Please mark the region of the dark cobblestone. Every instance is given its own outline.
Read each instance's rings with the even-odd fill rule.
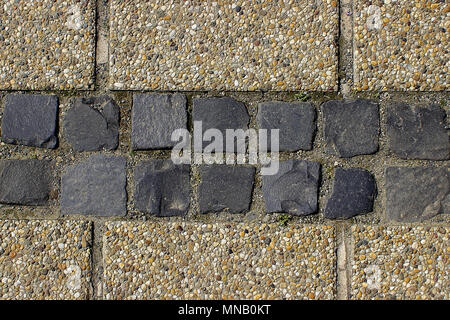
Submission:
[[[301,150],[311,150],[316,126],[315,123],[316,114],[315,109],[310,103],[297,103],[275,102],[264,102],[259,105],[258,122],[260,129],[268,129],[268,150],[271,151],[270,144],[270,129],[280,129],[279,136],[279,151],[287,151],[291,152]]]
[[[386,169],[386,215],[389,220],[400,222],[411,222],[422,221],[433,217],[440,213],[450,213],[450,194],[449,173],[448,168],[424,167],[390,167]]]
[[[371,212],[373,209],[373,204],[377,193],[375,180],[372,174],[366,170],[357,168],[345,169],[336,167],[335,172],[332,195],[328,200],[325,208],[324,215],[326,218],[333,219],[347,219],[360,214]]]
[[[144,161],[140,162],[137,166],[134,173],[135,187],[134,199],[136,208],[142,212],[153,214],[159,216],[172,216],[185,215],[189,208],[191,188],[190,183],[190,165],[175,165],[171,160],[155,159],[157,160]]]
[[[51,187],[51,168],[50,161],[44,160],[29,159],[27,160],[0,160],[0,203],[23,205],[46,205],[48,201]]]
[[[127,200],[126,189],[126,171],[125,173],[126,162],[125,158],[116,156],[107,156],[98,154],[92,156],[87,160],[71,166],[67,167],[62,177],[61,204],[61,210],[62,214],[77,214],[107,216],[122,216],[126,214],[126,204]]]
[[[241,166],[212,165],[210,166],[204,166],[200,167],[201,183],[199,187],[199,199],[200,213],[227,211],[234,213],[239,213],[248,211],[250,207],[252,191],[254,183],[255,167]]]
[[[51,95],[25,94],[7,94],[5,100],[5,108],[2,123],[2,139],[5,143],[53,149],[57,144],[56,127],[58,111],[58,97]]]
[[[134,94],[133,98],[132,121],[132,148],[136,150],[165,149],[173,147],[177,142],[171,141],[172,132],[177,129],[187,129],[187,122],[186,97],[182,94]]]
[[[72,108],[67,111],[64,121],[64,129],[65,137],[69,142],[76,152],[86,151],[113,150],[117,148],[118,144],[119,112],[119,108],[109,96],[101,96],[103,97],[81,98],[75,99]]]
[[[262,189],[264,196],[266,212],[284,212],[299,216],[311,214],[317,212],[318,192],[319,186],[320,164],[316,162],[293,160],[280,162],[280,167],[278,173],[274,175],[263,176],[263,184]]]
[[[446,125],[446,114],[444,110],[437,105],[431,105],[427,107],[419,106],[411,106],[405,103],[392,103],[387,110],[387,136],[389,140],[389,147],[396,155],[403,159],[417,159],[440,160],[445,160],[449,159],[450,144],[448,132],[445,127]]]
[[[343,158],[349,158],[354,156],[375,153],[378,149],[378,141],[380,129],[379,124],[379,111],[377,103],[370,100],[365,100],[359,99],[357,100],[335,100],[325,102],[322,106],[324,125],[324,136],[326,143],[328,153],[336,155]]]

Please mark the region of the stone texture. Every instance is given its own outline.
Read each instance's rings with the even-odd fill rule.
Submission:
[[[449,10],[448,1],[398,0],[388,0],[384,1],[354,1],[353,12],[353,46],[354,66],[353,73],[355,90],[392,91],[429,91],[448,90],[450,86],[448,34],[448,14]]]
[[[369,100],[358,99],[356,100],[335,100],[325,102],[322,106],[324,125],[324,135],[326,143],[327,152],[345,158],[349,158],[357,155],[372,154],[378,150],[378,138],[380,129],[379,124],[379,112],[377,103]]]
[[[281,226],[277,224],[244,224],[240,223],[210,224],[158,221],[146,223],[129,221],[127,222],[107,222],[103,245],[104,286],[103,295],[105,299],[186,299],[190,300],[205,299],[266,299],[333,299],[336,294],[336,271],[335,232],[332,226],[298,225]]]
[[[157,160],[144,161],[140,162],[136,167],[134,174],[135,187],[134,200],[136,209],[142,212],[153,214],[157,216],[172,216],[185,215],[189,208],[191,188],[190,183],[190,165],[175,165],[171,160],[155,159]]]
[[[91,269],[92,223],[87,221],[23,220],[0,220],[0,300],[51,300],[88,299],[91,286]]]
[[[5,105],[2,122],[2,141],[11,144],[17,144],[51,149],[55,148],[57,144],[56,127],[58,112],[58,97],[51,95],[23,94],[7,94],[5,100]]]
[[[446,114],[444,110],[436,105],[431,105],[427,107],[417,106],[411,106],[405,103],[391,103],[387,110],[387,122],[386,120],[387,135],[390,149],[398,156],[403,159],[417,159],[440,160],[445,160],[449,159],[450,153],[450,144],[448,132],[446,129]]]
[[[268,151],[270,151],[270,129],[279,129],[279,151],[286,151],[311,150],[316,126],[315,122],[316,114],[314,106],[309,103],[297,103],[275,102],[264,102],[259,105],[258,118],[258,124],[260,129],[268,129]]]
[[[71,145],[75,151],[79,152],[88,151],[99,151],[103,149],[110,150],[116,149],[118,145],[119,113],[119,108],[109,96],[100,96],[102,97],[78,98],[73,102],[73,106],[66,112],[64,119],[64,131],[65,137]]]
[[[50,161],[42,160],[29,159],[27,160],[0,160],[0,203],[23,205],[44,205],[48,202],[52,179],[51,174],[51,168]]]
[[[2,26],[0,33],[0,90],[57,90],[90,89],[94,83],[96,0],[46,0],[32,1],[20,0],[16,1],[2,0],[0,8],[0,19]]]
[[[373,211],[373,204],[377,194],[375,178],[373,176],[369,171],[357,168],[345,169],[336,167],[335,172],[333,186],[333,190],[330,198],[328,199],[324,213],[324,217],[331,219],[347,219],[357,215]]]
[[[110,5],[110,83],[112,88],[121,90],[204,91],[293,91],[297,90],[314,91],[337,90],[338,57],[336,40],[339,32],[337,1],[317,1],[301,0],[286,2],[264,0],[256,1],[243,0],[238,3],[234,0],[214,1],[200,1],[187,5],[183,2],[167,2],[163,0],[140,1],[138,6],[134,0],[111,0]]]
[[[277,174],[273,175],[266,175],[262,177],[263,182],[262,189],[264,195],[265,207],[266,212],[284,212],[299,216],[312,214],[317,212],[317,207],[320,172],[320,164],[316,162],[293,160],[279,162],[279,170]]]
[[[255,174],[255,167],[239,166],[215,165],[205,166],[200,166],[200,175],[201,182],[199,188],[199,205],[201,214],[202,213],[228,211],[232,213],[239,213],[248,211],[250,207]]]
[[[439,213],[450,213],[450,196],[449,168],[425,167],[390,167],[386,169],[386,215],[389,220],[401,222],[409,222],[422,221],[433,217]]]
[[[126,191],[126,162],[125,158],[116,156],[109,156],[97,154],[82,162],[66,167],[62,176],[61,189],[61,211],[63,215],[74,214],[78,214],[104,216],[124,216],[126,213],[127,196]]]
[[[181,94],[133,94],[132,124],[132,146],[134,150],[157,149],[164,149],[173,147],[177,142],[171,141],[172,132],[177,129],[187,129],[187,101],[185,96]]]
[[[197,98],[193,100],[193,121],[202,121],[202,137],[207,129],[217,129],[222,133],[223,139],[223,153],[226,149],[226,129],[240,129],[247,130],[250,119],[245,105],[241,102],[229,97],[224,97],[220,98],[215,97],[211,98]],[[194,152],[200,152],[212,142],[204,140],[203,144],[195,145],[194,143]],[[242,144],[234,142],[235,150],[235,153]]]
[[[369,226],[359,225],[352,227],[353,257],[352,261],[351,298],[356,299],[436,300],[446,300],[450,299],[449,281],[450,277],[449,258],[449,226],[438,226],[434,227],[420,226],[409,227],[405,226]]]

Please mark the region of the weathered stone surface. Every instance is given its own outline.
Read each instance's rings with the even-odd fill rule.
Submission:
[[[75,99],[72,108],[66,112],[64,120],[64,131],[65,137],[69,142],[75,151],[79,152],[86,151],[113,150],[117,148],[118,144],[119,112],[119,108],[109,96],[100,96],[102,97],[80,98]]]
[[[317,212],[317,206],[320,171],[320,164],[316,162],[293,160],[281,161],[278,173],[274,175],[267,175],[262,177],[263,181],[262,189],[264,196],[266,212],[284,212],[296,215],[307,215]]]
[[[51,95],[23,94],[7,94],[5,100],[5,106],[2,123],[2,139],[5,143],[22,145],[53,149],[57,144],[56,127],[58,111],[58,97]]]
[[[254,182],[255,171],[255,167],[239,166],[215,165],[205,166],[200,167],[201,182],[199,188],[199,204],[201,213],[228,211],[232,213],[239,213],[248,211],[250,207]]]
[[[92,288],[92,222],[88,221],[52,220],[15,220],[0,220],[0,300],[60,300],[77,299],[84,300],[89,299]]]
[[[433,217],[440,213],[449,213],[449,192],[450,194],[449,172],[449,168],[425,167],[390,167],[386,169],[386,215],[389,220],[401,222],[409,222],[422,221]]]
[[[103,242],[103,253],[104,299],[126,300],[131,299],[185,299],[189,300],[236,299],[274,300],[283,299],[313,299],[324,300],[336,298],[336,234],[334,226],[290,223],[286,227],[276,223],[239,223],[231,222],[221,223],[174,221],[160,219],[152,221],[106,221]]]
[[[177,142],[171,141],[172,132],[177,129],[187,129],[187,124],[186,97],[182,94],[134,94],[133,98],[132,121],[132,147],[134,150],[157,149],[164,149],[173,147]]]
[[[315,125],[316,112],[312,104],[308,103],[265,102],[259,105],[258,118],[259,129],[268,129],[268,150],[270,151],[271,140],[270,129],[279,129],[279,151],[288,151],[311,150],[316,126]]]
[[[375,179],[371,173],[366,170],[357,168],[346,169],[340,168],[336,168],[335,172],[332,195],[327,202],[324,214],[325,217],[331,219],[347,219],[357,215],[373,211],[373,205],[377,192]]]
[[[23,205],[43,205],[47,204],[51,187],[51,166],[50,161],[44,160],[29,159],[27,160],[0,160],[0,203]]]
[[[377,103],[369,100],[357,99],[359,100],[338,100],[328,101],[323,104],[322,108],[324,123],[324,137],[326,142],[327,152],[345,158],[349,158],[357,155],[370,154],[374,153],[378,150],[379,124],[379,112]]]
[[[98,154],[92,156],[87,160],[71,166],[67,167],[62,176],[61,207],[62,214],[80,214],[104,216],[113,216],[118,215],[122,216],[126,214],[126,204],[127,200],[126,187],[126,162],[125,158],[116,156],[107,156]]]
[[[193,100],[193,121],[202,121],[202,136],[209,129],[217,129],[222,133],[223,139],[223,153],[226,149],[226,129],[241,129],[246,130],[250,119],[245,105],[241,102],[229,97],[224,97],[220,98],[198,98]],[[194,152],[200,152],[212,142],[204,140],[203,144],[194,145]],[[236,152],[242,144],[234,142],[235,152]]]
[[[431,105],[427,107],[411,106],[405,103],[391,103],[387,109],[387,122],[386,120],[387,135],[390,149],[399,157],[405,159],[418,159],[441,160],[449,159],[450,153],[450,145],[448,132],[445,127],[446,125],[446,114],[444,110],[437,105]]]
[[[141,211],[159,216],[170,216],[185,215],[189,208],[191,188],[190,183],[190,165],[175,165],[171,160],[159,159],[154,160],[140,162],[137,166],[134,173],[135,189],[134,199],[136,208]]]

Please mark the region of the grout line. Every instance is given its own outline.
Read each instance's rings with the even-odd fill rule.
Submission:
[[[338,77],[339,93],[342,93],[343,97],[346,98],[351,94],[351,90],[353,83],[353,7],[352,0],[341,0],[339,3],[339,28],[338,57]]]

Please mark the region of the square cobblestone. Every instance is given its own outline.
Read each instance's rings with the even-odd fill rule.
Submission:
[[[89,295],[91,276],[91,222],[72,221],[36,220],[32,221],[20,220],[0,220],[0,299],[27,300],[34,299],[87,299]]]
[[[329,0],[312,2],[307,0],[291,1],[241,1],[237,3],[231,0],[215,2],[205,1],[192,2],[156,0],[137,2],[133,0],[112,0],[110,7],[110,85],[112,89],[193,90],[219,90],[254,91],[259,89],[272,90],[307,90],[321,91],[337,89],[337,47],[335,41],[339,31],[337,2]]]
[[[450,86],[450,77],[449,68],[450,64],[449,41],[449,15],[450,8],[446,1],[397,0],[388,0],[384,1],[353,1],[354,47],[354,79],[356,90],[382,90],[433,91],[448,90]]]
[[[19,89],[35,90],[54,89],[58,90],[81,89],[88,89],[92,87],[94,77],[95,43],[95,14],[96,0],[41,0],[37,1],[17,0],[2,0],[0,7],[0,20],[2,24],[0,31],[0,90],[14,90]]]
[[[353,299],[441,299],[448,300],[450,296],[450,277],[449,258],[450,248],[449,233],[450,229],[446,226],[435,227],[419,226],[415,227],[397,226],[384,227],[380,226],[353,226],[352,231],[353,249],[351,294]]]
[[[104,285],[104,299],[334,299],[336,290],[335,256],[335,233],[333,227],[308,225],[301,226],[291,225],[284,227],[274,224],[214,224],[163,222],[107,222],[103,245]]]

